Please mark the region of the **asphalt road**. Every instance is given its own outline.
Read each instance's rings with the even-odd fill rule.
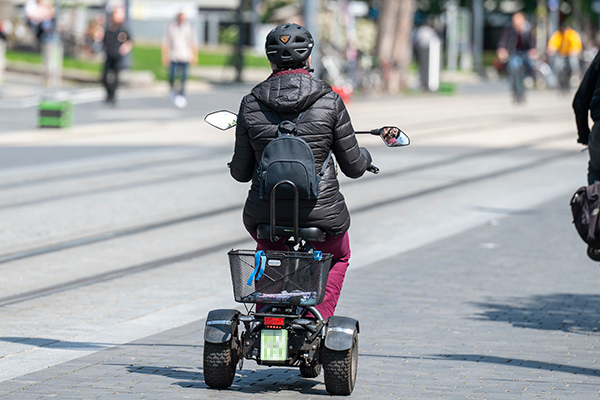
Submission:
[[[397,124],[412,137],[411,147],[386,149],[377,138],[360,137],[361,144],[368,146],[382,173],[355,180],[340,178],[353,218],[351,237],[353,255],[338,313],[361,320],[359,379],[354,398],[591,398],[599,396],[595,349],[598,345],[597,265],[585,258],[585,247],[570,224],[568,201],[575,189],[585,183],[586,156],[576,142],[569,100],[548,92],[532,92],[525,107],[513,107],[504,88],[480,86],[475,90],[450,97],[427,95],[353,102],[349,107],[356,130]],[[210,309],[234,307],[226,256],[227,249],[253,247],[241,224],[241,210],[247,186],[232,181],[225,166],[231,155],[234,135],[213,130],[201,121],[205,109],[236,108],[244,87],[199,94],[191,100],[189,110],[201,115],[157,120],[141,118],[80,123],[69,131],[5,130],[0,137],[0,368],[0,398],[226,398],[275,396],[285,398],[316,398],[326,395],[321,377],[307,381],[294,370],[261,368],[247,361],[230,391],[208,391],[203,384],[201,363],[203,319]],[[164,98],[131,98],[132,109],[146,109],[150,116]],[[105,111],[99,103],[88,102],[90,112]]]

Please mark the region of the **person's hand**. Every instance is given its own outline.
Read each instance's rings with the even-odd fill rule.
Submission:
[[[372,161],[372,158],[369,152],[366,148],[362,147],[359,147],[360,153],[361,151],[362,156],[366,158],[368,164],[370,165]]]
[[[585,146],[589,145],[588,144],[588,140],[585,140],[581,138],[579,138],[578,137],[577,142]]]
[[[133,43],[129,40],[125,42],[119,47],[119,55],[122,56],[126,56],[131,50],[133,46]]]
[[[500,61],[504,63],[505,62],[508,60],[509,56],[509,54],[506,48],[498,48],[497,51],[497,55]]]
[[[538,52],[536,48],[533,48],[528,51],[528,55],[530,59],[537,59],[538,55]]]
[[[197,49],[192,49],[192,54],[190,62],[191,65],[194,66],[198,64],[198,53]]]

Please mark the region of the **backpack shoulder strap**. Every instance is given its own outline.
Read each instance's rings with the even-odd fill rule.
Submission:
[[[309,108],[303,111],[299,114],[295,123],[297,125],[298,125],[304,116],[310,108],[309,106]]]
[[[318,175],[321,177],[325,174],[325,171],[331,159],[332,155],[332,151],[330,150],[327,157],[322,166],[321,170]]]

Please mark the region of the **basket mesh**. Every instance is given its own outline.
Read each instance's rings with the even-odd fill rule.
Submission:
[[[332,255],[323,253],[321,260],[316,260],[312,253],[265,251],[267,259],[263,275],[259,280],[252,279],[249,286],[248,282],[255,269],[255,251],[249,250],[232,250],[228,253],[229,258],[235,301],[243,303],[266,303],[289,304],[311,306],[319,304],[323,301]]]

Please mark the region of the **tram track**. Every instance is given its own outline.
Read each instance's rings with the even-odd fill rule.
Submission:
[[[189,215],[157,222],[110,232],[101,233],[96,235],[80,238],[51,245],[13,253],[0,256],[0,264],[18,260],[56,252],[97,243],[122,237],[129,236],[154,230],[165,228],[171,226],[203,219],[238,210],[240,210],[240,204],[223,207],[219,209]]]
[[[204,256],[213,252],[249,242],[249,238],[245,236],[228,241],[220,242],[208,247],[177,255],[82,278],[34,290],[0,298],[0,306],[14,304],[53,294],[86,286],[158,268],[178,262],[185,261]],[[513,174],[540,167],[567,158],[579,155],[581,151],[567,150],[529,162],[487,173],[469,177],[407,194],[377,201],[350,209],[352,214],[358,214],[432,194],[479,182]],[[0,257],[0,263],[46,254],[72,248],[156,229],[158,229],[215,215],[215,210],[195,215],[179,218],[121,231],[114,233],[109,233],[56,245]],[[234,205],[220,209],[220,213],[224,213],[239,210],[244,205]],[[404,171],[396,171],[396,175]],[[523,145],[516,148],[522,149]]]
[[[0,204],[0,210],[32,206],[50,202],[71,199],[93,195],[117,192],[124,190],[149,186],[165,183],[169,183],[186,180],[200,178],[200,177],[213,175],[221,172],[222,168],[217,169],[210,169],[201,171],[177,174],[170,175],[165,177],[145,181],[131,182],[95,189],[83,190],[64,194],[60,194],[6,204]]]
[[[243,209],[243,202],[235,204],[199,213],[191,214],[156,222],[88,236],[67,241],[11,253],[0,255],[0,264],[74,248],[132,235],[143,233],[171,226],[203,219]],[[424,164],[418,164],[405,168],[385,172],[377,175],[369,176],[369,180],[393,178],[415,172],[419,172],[450,165],[475,158],[492,156],[504,153],[529,149],[539,143],[536,139],[521,145],[512,147],[483,150],[460,155]],[[546,143],[564,139],[570,134],[556,134],[546,138]],[[359,179],[345,181],[343,186],[357,185],[365,182]],[[434,188],[427,193],[436,192]],[[351,211],[356,212],[356,208]]]
[[[49,202],[105,193],[117,192],[126,189],[136,188],[177,181],[182,180],[193,179],[216,174],[224,174],[228,171],[224,168],[216,168],[207,170],[167,176],[163,178],[140,182],[115,185],[96,189],[78,191],[73,193],[61,194],[6,204],[0,206],[0,210],[37,205]],[[408,173],[417,170],[421,170],[442,165],[446,165],[476,157],[491,155],[509,151],[514,151],[531,148],[540,142],[537,139],[519,146],[496,149],[487,149],[480,151],[454,157],[427,165],[416,165],[409,168],[375,176],[374,179],[379,179],[398,175],[401,173]],[[572,135],[569,133],[552,135],[546,138],[546,142],[550,142],[567,138]],[[358,183],[358,181],[350,181],[354,184]],[[464,129],[461,134],[465,133]]]
[[[0,183],[0,190],[16,189],[41,184],[56,183],[85,178],[91,178],[99,176],[128,172],[142,171],[146,169],[155,169],[158,167],[170,166],[189,163],[200,159],[205,160],[214,159],[231,153],[231,149],[211,149],[210,153],[199,152],[193,155],[164,160],[153,160],[140,162],[130,165],[115,166],[97,170],[75,172],[71,172],[64,174],[59,174],[52,176],[45,176],[16,182],[4,183]]]
[[[188,156],[166,160],[140,162],[136,164],[111,167],[98,170],[78,172],[70,172],[66,174],[59,174],[55,176],[47,176],[16,182],[4,183],[0,183],[0,191],[4,190],[20,188],[39,184],[56,183],[84,178],[88,178],[116,173],[138,171],[146,169],[154,169],[158,166],[165,166],[183,164],[199,160],[201,157],[203,161],[218,158],[225,155],[229,156],[232,153],[230,148],[223,149],[217,148],[211,148],[211,152],[207,154],[200,152],[196,155]],[[436,128],[436,126],[444,127],[449,125],[453,125],[453,121],[463,121],[464,117],[460,117],[429,122],[427,125],[427,130],[418,134],[418,138],[441,137],[450,137],[458,135],[462,135],[469,132],[487,129],[497,126],[507,118],[514,118],[514,115],[502,114],[488,114],[484,115],[478,115],[478,119],[485,122],[476,122],[459,128],[443,129]],[[521,120],[530,121],[538,120],[541,117],[533,116],[521,116]],[[210,172],[211,174],[223,170],[220,168]],[[21,204],[14,204],[7,207],[15,207]],[[549,118],[545,116],[544,121],[548,122]],[[54,198],[49,198],[48,202]],[[494,120],[490,121],[491,116]]]
[[[198,258],[220,250],[225,250],[242,244],[251,241],[249,237],[218,243],[214,245],[169,257],[159,259],[144,263],[85,277],[78,279],[57,284],[38,289],[0,298],[0,307],[22,302],[41,297],[94,284],[111,280],[130,275],[147,271],[176,263]]]

